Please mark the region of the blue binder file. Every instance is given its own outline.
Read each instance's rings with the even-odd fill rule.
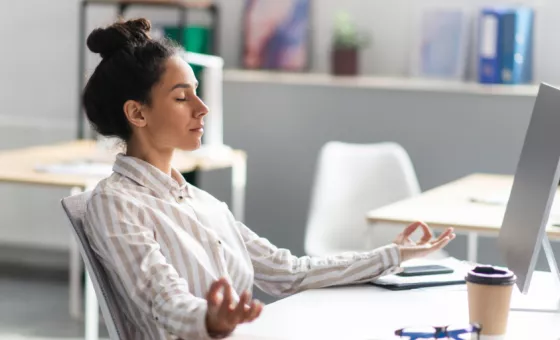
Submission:
[[[534,10],[527,8],[517,10],[516,25],[515,46],[513,56],[513,72],[512,83],[518,84],[531,83],[533,79],[533,38],[534,16]]]
[[[510,10],[502,14],[500,26],[498,32],[501,42],[501,48],[498,48],[498,71],[497,69],[498,78],[497,83],[509,84],[513,83],[514,56],[515,52],[515,46],[516,14],[515,10]]]
[[[501,12],[495,9],[484,9],[481,13],[480,23],[479,46],[479,83],[500,83],[500,77],[499,73],[500,67],[500,60],[499,56],[501,53],[499,50],[501,45],[499,32],[500,26],[500,21],[502,17]]]
[[[530,83],[532,79],[532,54],[533,10],[529,8],[488,8],[481,11],[479,46],[479,82],[493,84],[515,84]]]

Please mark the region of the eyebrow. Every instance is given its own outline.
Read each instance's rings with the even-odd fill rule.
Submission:
[[[178,88],[182,88],[187,89],[192,87],[192,85],[187,83],[178,83],[171,88],[170,92]],[[197,81],[194,85],[195,89],[196,88],[198,87],[198,83]]]

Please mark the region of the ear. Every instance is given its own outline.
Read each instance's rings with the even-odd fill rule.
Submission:
[[[126,116],[128,120],[133,126],[140,127],[144,127],[146,124],[146,120],[143,111],[144,106],[140,103],[133,100],[129,100],[124,103],[123,109]]]

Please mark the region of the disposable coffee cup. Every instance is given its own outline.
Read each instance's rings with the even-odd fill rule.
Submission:
[[[466,279],[468,295],[469,316],[470,322],[479,324],[482,328],[481,335],[504,335],[506,332],[513,287],[516,281],[516,277],[513,272],[507,269],[491,266],[478,266],[468,272]]]

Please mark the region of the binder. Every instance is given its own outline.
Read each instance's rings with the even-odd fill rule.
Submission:
[[[479,82],[491,84],[515,84],[530,83],[532,79],[533,20],[534,15],[532,9],[527,7],[516,7],[514,8],[486,8],[481,11],[479,45]]]
[[[534,19],[534,11],[529,8],[522,8],[517,11],[516,23],[515,44],[513,58],[514,62],[512,83],[519,84],[531,83],[533,79],[533,41]]]
[[[469,40],[471,17],[469,13],[461,8],[430,8],[423,11],[420,28],[411,57],[411,72],[414,76],[434,78],[441,78],[463,80],[465,77],[467,60],[468,40]]]

